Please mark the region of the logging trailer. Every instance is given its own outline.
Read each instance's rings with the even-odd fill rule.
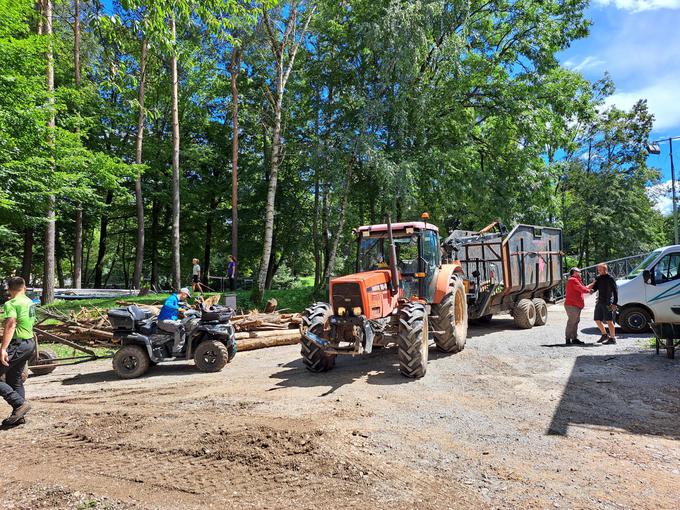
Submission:
[[[430,335],[441,352],[456,353],[465,347],[469,317],[487,322],[495,313],[510,311],[519,327],[524,328],[545,324],[550,290],[560,284],[562,271],[561,229],[518,225],[509,233],[497,222],[478,232],[455,231],[441,244],[438,227],[427,222],[429,215],[424,213],[421,221],[391,224],[389,217],[385,224],[362,226],[355,230],[357,245],[356,273],[332,279],[329,286],[330,303],[316,302],[303,312],[301,328],[301,353],[305,366],[314,373],[332,369],[337,355],[358,355],[371,353],[374,348],[396,343],[401,372],[405,377],[418,378],[426,374]]]

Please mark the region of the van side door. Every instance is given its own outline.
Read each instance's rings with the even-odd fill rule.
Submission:
[[[651,270],[651,285],[645,285],[648,306],[653,310],[656,322],[680,322],[680,251],[668,253],[661,258]]]

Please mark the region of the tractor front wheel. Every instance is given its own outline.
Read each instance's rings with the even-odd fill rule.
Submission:
[[[450,283],[449,290],[440,303],[433,308],[433,314],[438,317],[432,321],[435,331],[433,335],[436,345],[441,350],[448,353],[456,353],[460,351],[464,348],[466,341],[468,325],[468,315],[465,288],[460,280],[456,279]]]
[[[408,303],[400,310],[397,342],[401,373],[405,376],[411,378],[420,378],[424,376],[427,369],[429,336],[428,331],[428,316],[426,306],[420,303]]]
[[[312,372],[324,372],[333,368],[335,364],[335,360],[336,356],[325,353],[320,347],[310,340],[305,337],[305,333],[309,331],[321,337],[322,337],[332,314],[332,308],[328,303],[318,302],[312,305],[304,311],[302,315],[301,334],[301,354],[305,367]]]

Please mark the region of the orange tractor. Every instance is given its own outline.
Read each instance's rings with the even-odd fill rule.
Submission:
[[[467,334],[468,315],[466,289],[460,263],[443,264],[438,227],[427,222],[428,215],[423,213],[423,221],[392,224],[388,219],[386,224],[363,226],[357,229],[357,256],[356,273],[330,280],[330,303],[316,302],[303,313],[301,349],[304,364],[313,372],[329,371],[334,365],[337,355],[360,355],[392,343],[397,343],[401,373],[407,377],[420,378],[426,374],[430,332],[439,350],[454,354],[464,348]]]

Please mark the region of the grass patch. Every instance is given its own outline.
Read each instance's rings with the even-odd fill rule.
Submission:
[[[57,343],[40,342],[39,347],[52,350],[57,356],[59,358],[64,358],[85,355],[85,353],[66,345]],[[86,347],[95,352],[98,357],[104,357],[111,356],[115,353],[114,349],[103,347],[88,346]]]

